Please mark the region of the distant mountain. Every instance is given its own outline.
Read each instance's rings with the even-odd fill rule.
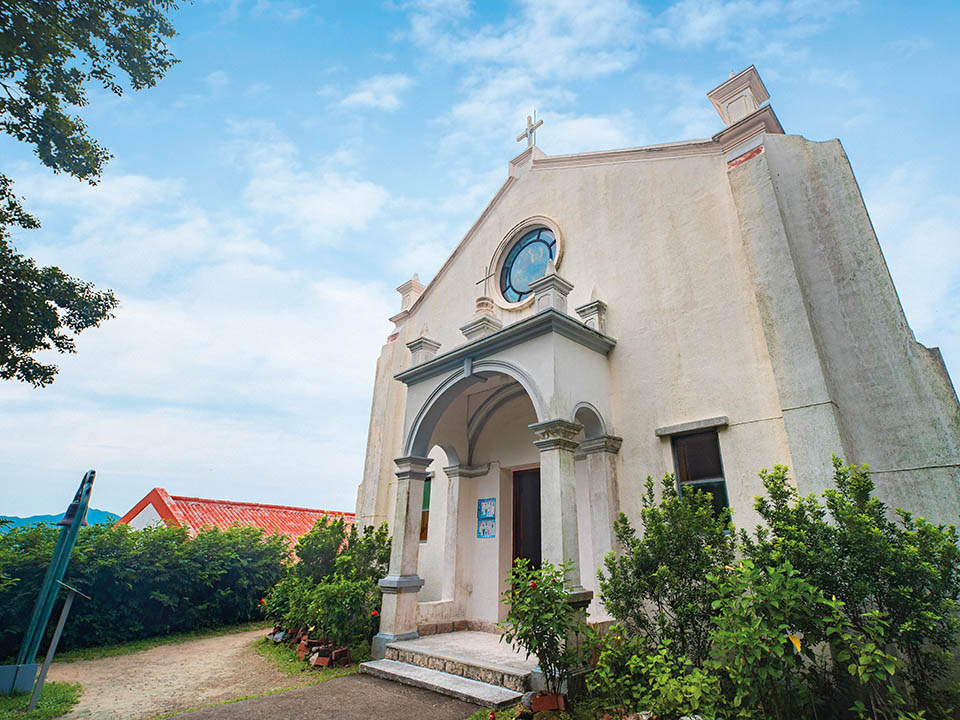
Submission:
[[[59,514],[41,515],[37,515],[26,517],[8,516],[4,515],[0,516],[13,522],[5,527],[12,527],[33,524],[39,522],[56,523],[63,518],[64,512]],[[92,525],[106,523],[112,523],[119,519],[120,515],[97,509],[89,508],[87,514],[87,522]]]

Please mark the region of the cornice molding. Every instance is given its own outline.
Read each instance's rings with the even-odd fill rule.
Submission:
[[[729,420],[727,416],[718,416],[709,418],[672,425],[661,427],[655,429],[655,435],[659,437],[669,437],[675,435],[716,428],[725,427],[729,424]]]
[[[575,319],[552,308],[549,308],[508,326],[499,331],[464,345],[397,374],[394,378],[410,386],[437,375],[445,373],[463,366],[466,360],[476,361],[549,333],[556,333],[603,355],[607,355],[617,343],[615,339],[589,328]]]
[[[783,129],[770,104],[764,106],[713,136],[713,141],[719,144],[724,153],[760,133],[785,134]]]
[[[722,151],[713,138],[675,143],[670,143],[634,148],[575,154],[550,156],[534,159],[532,165],[533,169],[541,169],[639,161],[685,157],[697,155],[711,155],[718,154]]]

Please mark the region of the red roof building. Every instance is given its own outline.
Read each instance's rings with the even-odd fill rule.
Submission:
[[[171,495],[162,488],[154,488],[116,523],[140,529],[161,521],[169,527],[186,526],[192,537],[203,527],[214,527],[226,529],[234,525],[252,525],[263,529],[269,534],[276,532],[287,536],[292,542],[308,532],[317,520],[324,517],[343,518],[348,525],[352,525],[356,516],[352,513],[256,503],[230,501]]]

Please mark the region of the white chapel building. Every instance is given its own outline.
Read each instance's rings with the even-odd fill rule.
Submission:
[[[535,147],[529,121],[526,149],[509,163],[507,179],[431,282],[424,287],[416,277],[400,286],[401,308],[378,362],[364,473],[358,495],[357,520],[364,524],[390,522],[394,542],[374,656],[383,657],[387,643],[455,629],[492,630],[507,610],[499,601],[514,558],[575,563],[569,589],[585,603],[597,589],[596,571],[613,545],[612,524],[621,511],[639,525],[640,497],[645,478],[674,472],[680,488],[700,486],[730,508],[737,527],[752,528],[758,521],[752,502],[762,491],[757,470],[787,464],[800,493],[820,492],[832,484],[831,454],[872,467],[879,497],[942,524],[960,522],[960,406],[939,351],[917,343],[905,318],[847,156],[839,141],[815,142],[783,132],[757,71],[751,66],[708,93],[723,128],[710,139],[550,157]],[[606,617],[596,597],[590,603],[591,620]]]

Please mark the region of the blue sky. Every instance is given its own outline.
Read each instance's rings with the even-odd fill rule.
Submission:
[[[357,3],[199,0],[176,11],[173,47],[181,61],[156,88],[116,98],[97,90],[83,113],[91,132],[116,154],[97,188],[45,171],[26,148],[0,138],[2,164],[45,228],[17,236],[19,250],[117,292],[122,304],[115,319],[79,337],[77,356],[59,357],[60,375],[44,391],[9,382],[0,385],[0,449],[4,471],[0,513],[26,515],[64,508],[86,468],[99,470],[92,505],[122,513],[155,485],[180,494],[352,510],[362,469],[375,362],[400,302],[394,288],[413,274],[429,280],[506,176],[507,161],[523,148],[513,140],[534,108],[545,121],[536,142],[549,155],[709,137],[722,127],[704,94],[734,71],[756,63],[785,130],[817,141],[840,137],[852,163],[909,320],[920,342],[940,346],[956,383],[960,375],[960,150],[954,139],[960,108],[957,4],[786,0],[685,0],[644,4],[630,0],[481,3],[446,0]]]

